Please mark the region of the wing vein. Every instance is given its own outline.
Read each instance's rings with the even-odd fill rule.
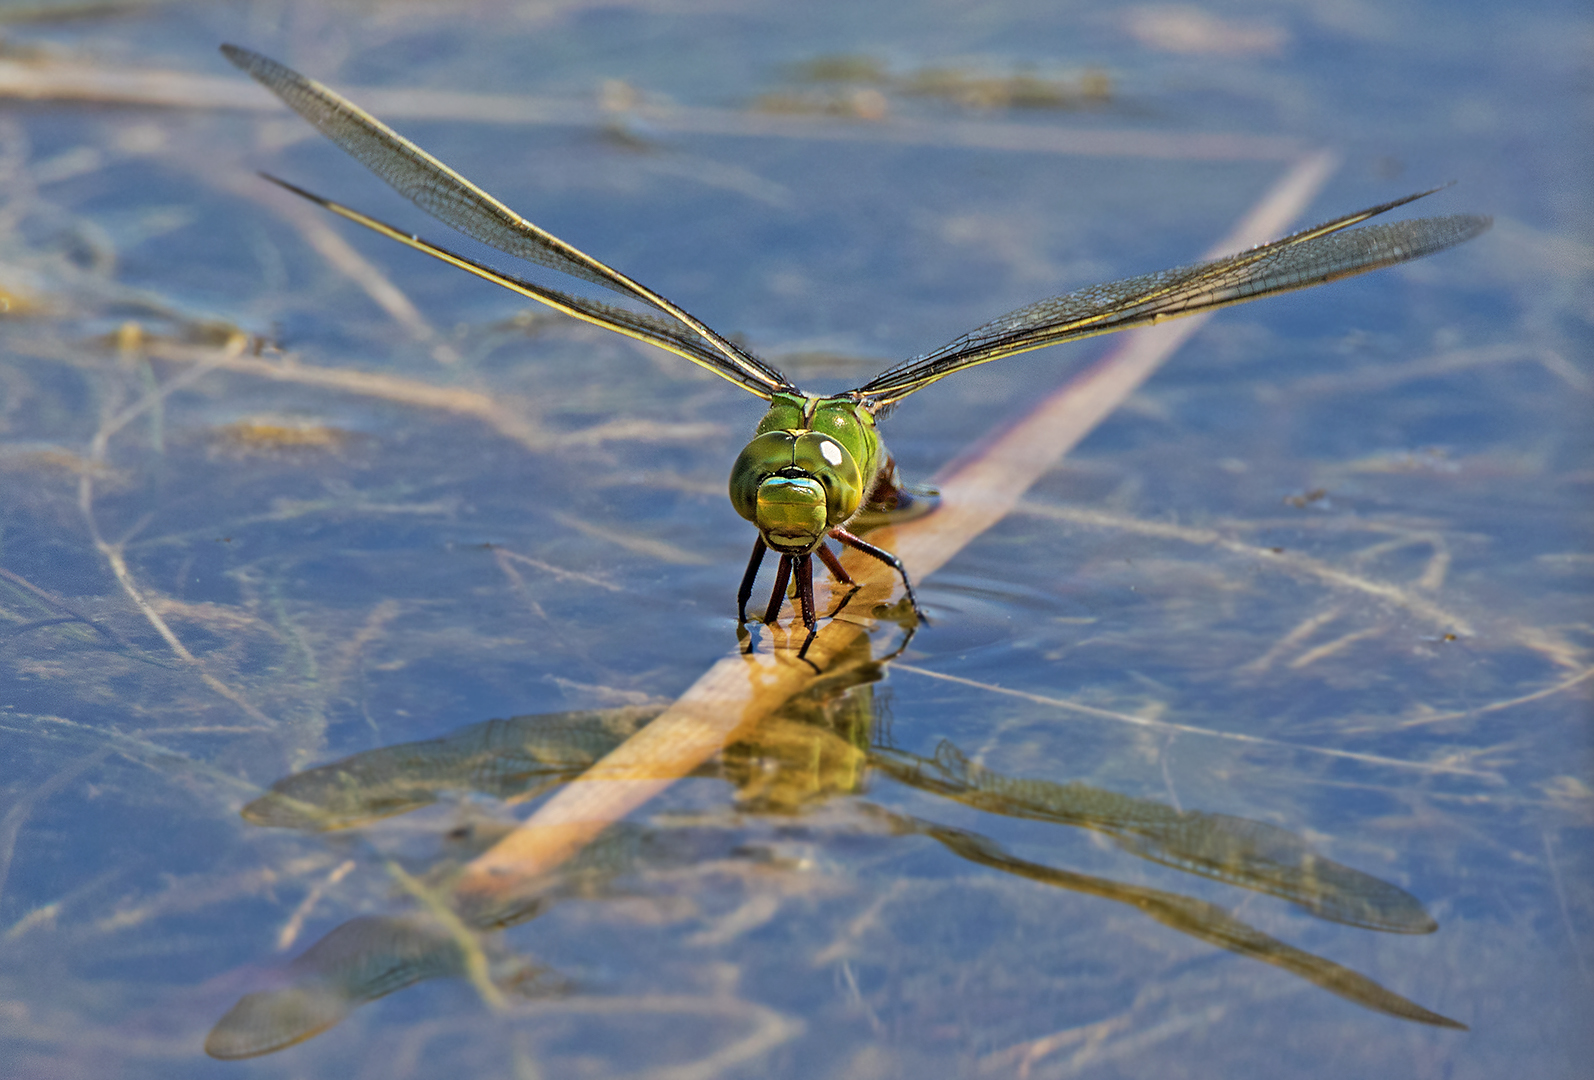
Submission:
[[[1019,308],[970,331],[936,350],[894,366],[856,390],[878,411],[915,392],[959,370],[1046,346],[1158,322],[1332,281],[1429,255],[1474,237],[1489,227],[1490,218],[1472,215],[1423,218],[1351,229],[1360,222],[1433,192],[1423,192],[1373,207],[1221,259],[1095,285]]]
[[[717,354],[714,363],[695,353],[691,358],[721,371],[731,380],[767,398],[775,391],[794,389],[782,374],[723,337],[672,302],[530,222],[435,157],[329,89],[264,56],[231,44],[221,47],[225,56],[389,185],[436,218],[497,250],[609,289],[653,307],[685,326]],[[619,309],[589,301],[582,310],[615,312]],[[548,303],[547,298],[507,284],[507,277],[497,282]],[[631,331],[594,317],[589,320],[626,334]],[[404,234],[384,227],[375,229],[400,240]],[[439,258],[441,249],[421,247]],[[565,294],[541,290],[570,300]]]

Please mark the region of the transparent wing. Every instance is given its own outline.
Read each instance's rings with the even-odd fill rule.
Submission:
[[[1419,219],[1341,231],[1433,192],[1426,191],[1355,213],[1223,259],[1096,285],[1017,309],[969,332],[933,352],[892,367],[855,391],[880,410],[956,371],[1050,345],[1162,321],[1284,292],[1305,288],[1428,255],[1470,239],[1490,227],[1491,218],[1471,215]]]
[[[772,388],[766,379],[754,376],[730,364],[707,340],[671,319],[667,319],[551,289],[510,275],[439,246],[348,207],[305,190],[270,174],[262,174],[266,179],[334,213],[389,238],[568,315],[667,350],[703,366],[757,396],[769,400]]]
[[[654,307],[692,332],[669,340],[707,344],[706,351],[669,347],[767,399],[773,392],[795,389],[782,374],[729,341],[668,300],[531,223],[431,155],[329,89],[264,56],[233,45],[223,45],[223,54],[387,183],[439,220],[500,251],[599,285]],[[380,223],[285,185],[364,225],[587,321],[662,345],[664,341],[651,333],[664,324],[614,307],[531,286],[406,235]],[[633,332],[647,325],[649,334]]]

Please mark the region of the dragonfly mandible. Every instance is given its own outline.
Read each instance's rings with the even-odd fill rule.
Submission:
[[[863,511],[890,511],[906,498],[876,422],[905,397],[955,372],[1020,353],[1309,287],[1422,257],[1466,241],[1490,227],[1489,217],[1464,214],[1350,228],[1440,189],[1430,189],[1363,210],[1228,257],[1091,286],[1011,311],[928,353],[895,365],[855,389],[834,395],[807,395],[778,370],[655,292],[533,224],[430,154],[328,88],[260,54],[225,44],[222,53],[388,184],[436,218],[497,250],[602,287],[653,310],[644,312],[539,285],[494,269],[275,177],[265,178],[359,225],[579,319],[677,353],[770,403],[770,408],[732,468],[729,487],[733,507],[759,531],[738,595],[738,619],[743,622],[762,561],[771,549],[779,555],[775,586],[761,621],[775,623],[790,586],[810,643],[817,628],[812,565],[816,556],[842,585],[854,584],[826,540],[852,547],[895,568],[916,617],[924,618],[905,568],[898,558],[848,529]]]

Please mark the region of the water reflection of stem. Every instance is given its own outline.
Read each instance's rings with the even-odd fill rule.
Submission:
[[[648,995],[632,997],[585,997],[537,1002],[537,1016],[617,1016],[632,1019],[641,1014],[664,1016],[672,1014],[727,1018],[747,1018],[753,1028],[746,1036],[695,1061],[674,1065],[657,1066],[642,1072],[624,1074],[634,1080],[708,1080],[728,1074],[739,1065],[755,1060],[802,1033],[805,1026],[802,1020],[744,999],[725,995],[706,997],[663,995]]]
[[[1342,608],[1334,606],[1305,618],[1279,639],[1260,656],[1237,669],[1239,673],[1250,676],[1261,675],[1283,656],[1308,640],[1320,629],[1338,619]]]
[[[1043,127],[1029,122],[884,120],[860,124],[856,120],[752,111],[747,109],[673,106],[640,110],[649,128],[667,132],[767,139],[790,138],[808,144],[819,141],[971,148],[1008,152],[1199,161],[1291,161],[1303,154],[1300,141],[1287,137],[1206,131]],[[30,57],[25,60],[0,60],[0,97],[147,105],[181,109],[225,109],[271,112],[281,106],[235,79],[167,69]],[[613,122],[613,113],[586,99],[372,87],[357,90],[366,108],[391,120],[422,119],[508,125],[573,127],[593,131]]]
[[[1237,732],[1228,732],[1142,717],[1006,687],[899,663],[893,669],[1031,702],[1143,728],[1171,733],[1184,733],[1293,751],[1355,760],[1371,764],[1423,772],[1472,776],[1495,783],[1504,783],[1498,773],[1436,762],[1412,761],[1379,755],[1300,744]]]
[[[330,888],[339,882],[357,866],[353,859],[346,859],[312,887],[279,932],[276,945],[279,951],[284,951],[291,947],[297,939],[306,919],[315,906]]]
[[[58,595],[43,588],[7,568],[0,566],[0,578],[30,593],[46,604],[64,613],[64,618],[49,621],[69,621],[81,623],[104,637],[116,647],[131,651],[134,647],[112,628],[92,619]],[[21,627],[13,627],[11,633],[21,633]]]
[[[363,256],[342,234],[331,227],[326,216],[298,199],[287,199],[282,192],[268,192],[255,175],[231,174],[226,187],[237,196],[265,201],[292,226],[328,265],[354,282],[396,323],[415,340],[431,347],[431,356],[441,364],[455,364],[461,359],[457,351],[445,342],[404,292],[389,276]]]
[[[1558,683],[1531,693],[1466,710],[1462,710],[1424,716],[1419,719],[1398,722],[1397,727],[1402,729],[1429,725],[1440,722],[1476,716],[1515,707],[1570,690],[1594,677],[1594,665],[1585,668],[1568,678]]]
[[[1550,871],[1561,915],[1568,939],[1568,946],[1586,985],[1594,985],[1589,969],[1583,955],[1583,950],[1572,919],[1564,885],[1550,834],[1547,830],[1541,833],[1547,864]]]
[[[1089,1024],[1066,1029],[1040,1038],[1017,1044],[987,1056],[979,1061],[981,1073],[1005,1072],[1017,1061],[1018,1067],[1014,1075],[1020,1080],[1028,1080],[1034,1064],[1043,1058],[1075,1044],[1084,1043],[1082,1049],[1068,1062],[1070,1066],[1079,1064],[1081,1056],[1094,1057],[1096,1049],[1107,1039],[1128,1027],[1133,1017],[1133,1012],[1124,1012],[1116,1016]]]
[[[4,894],[4,889],[17,838],[24,823],[34,807],[52,796],[85,772],[101,763],[111,752],[109,748],[104,748],[68,765],[34,789],[20,797],[0,819],[0,895]]]
[[[385,866],[389,873],[401,887],[425,907],[428,912],[451,936],[460,950],[465,975],[487,1006],[494,1011],[504,1011],[508,1006],[507,999],[491,979],[487,958],[476,933],[462,921],[446,899],[409,874],[393,860],[387,860]]]
[[[290,358],[281,362],[168,343],[152,343],[149,352],[154,358],[177,363],[202,365],[272,380],[328,389],[478,419],[504,436],[533,451],[548,451],[560,445],[556,435],[483,393],[466,389],[436,386],[417,380],[384,374],[302,364]]]
[[[1055,506],[1027,502],[1020,507],[1021,512],[1043,519],[1213,547],[1241,557],[1297,576],[1315,579],[1329,585],[1364,594],[1403,609],[1440,629],[1466,636],[1475,632],[1463,617],[1400,585],[1349,572],[1309,556],[1236,540],[1216,530],[1145,520],[1101,510]]]

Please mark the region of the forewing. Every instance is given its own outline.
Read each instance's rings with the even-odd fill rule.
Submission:
[[[714,348],[711,343],[678,322],[537,285],[501,271],[402,231],[388,224],[268,174],[263,174],[268,180],[336,214],[423,253],[576,318],[670,351],[706,368],[767,401],[772,393],[766,380],[753,377]]]
[[[1490,218],[1471,215],[1418,219],[1356,229],[1348,227],[1432,192],[1424,192],[1359,212],[1222,259],[1096,285],[1017,309],[973,330],[938,349],[889,369],[856,391],[877,408],[885,408],[909,394],[962,369],[1050,345],[1162,321],[1332,281],[1428,255],[1468,240],[1490,227]]]
[[[757,384],[763,397],[791,386],[778,371],[743,351],[673,303],[526,220],[442,162],[333,91],[264,56],[233,45],[223,45],[224,55],[388,184],[441,221],[498,250],[599,285],[652,306],[685,325],[723,357],[728,368],[741,372],[741,385]]]

